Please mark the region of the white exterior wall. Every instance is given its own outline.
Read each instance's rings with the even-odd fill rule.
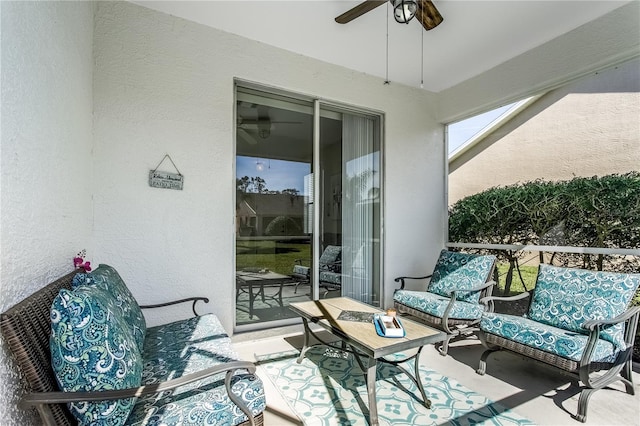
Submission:
[[[385,257],[384,274],[386,306],[391,304],[395,276],[426,271],[444,244],[445,205],[432,201],[444,199],[443,127],[434,121],[433,95],[396,84],[384,85],[382,80],[128,3],[101,3],[97,6],[95,34],[95,182],[95,249],[92,261],[111,264],[119,271],[140,303],[153,303],[195,295],[210,297],[211,301],[204,309],[216,313],[230,333],[233,327],[235,287],[234,204],[235,185],[234,110],[234,77],[284,89],[381,111],[385,113]],[[185,178],[183,191],[149,188],[147,175],[168,152]],[[152,312],[146,317],[151,326],[183,314],[189,306],[159,317]]]
[[[71,270],[73,256],[84,247],[91,252],[92,106],[92,67],[93,6],[89,3],[55,2],[4,2],[0,3],[1,23],[1,65],[2,127],[0,161],[0,253],[0,313],[4,311],[49,282]],[[3,341],[0,350],[0,424],[5,425],[19,425],[38,424],[33,415],[17,408],[18,398],[22,392],[16,367]]]

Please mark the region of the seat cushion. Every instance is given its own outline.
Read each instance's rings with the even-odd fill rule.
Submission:
[[[224,341],[229,340],[229,337],[216,315],[212,314],[207,314],[200,316],[192,317],[187,319],[153,327],[147,329],[144,346],[144,350],[147,354],[156,352],[162,348],[170,348],[174,346],[183,346],[192,342],[197,342],[206,340],[211,341],[219,340]]]
[[[62,289],[54,300],[51,311],[51,331],[50,344],[52,367],[60,388],[65,391],[86,391],[123,389],[140,386],[143,360],[141,354],[111,297],[103,289],[92,286],[81,286],[72,291]],[[81,425],[91,424],[122,425],[135,405],[135,398],[126,399],[96,402],[70,403],[69,408]]]
[[[320,271],[319,274],[319,282],[321,283],[325,283],[332,284],[338,286],[342,285],[341,284],[342,278],[342,274],[340,273],[328,271]]]
[[[480,329],[486,332],[491,333],[536,349],[578,362],[580,361],[586,345],[588,337],[584,334],[562,329],[538,322],[527,318],[505,314],[491,313],[485,313],[482,317],[480,324]],[[617,354],[617,348],[611,342],[601,338],[597,343],[596,348],[592,357],[592,361],[603,362],[613,362]]]
[[[427,292],[403,290],[397,290],[394,295],[394,301],[430,315],[437,317],[442,318],[451,298]],[[454,319],[467,319],[471,320],[480,318],[484,310],[483,305],[456,300],[449,314],[449,318]]]
[[[240,359],[232,347],[230,340],[216,316],[211,314],[149,329],[143,353],[144,367],[142,382],[145,385],[157,383],[215,366]],[[128,425],[160,424],[165,425],[235,425],[246,421],[247,417],[229,398],[224,385],[225,372],[169,391],[141,397],[127,421]],[[263,383],[258,376],[245,372],[238,372],[232,379],[232,391],[247,405],[254,415],[261,413],[266,407]],[[175,338],[177,342],[167,345],[158,344],[160,340]]]
[[[442,250],[437,261],[436,265],[427,289],[429,293],[434,293],[442,296],[449,297],[452,289],[470,289],[479,287],[488,281],[496,260],[495,256],[489,255],[476,255]],[[481,292],[469,292],[459,291],[456,295],[456,299],[466,302],[473,303],[478,303]]]
[[[294,265],[293,270],[293,274],[299,276],[306,277],[307,279],[310,275],[310,269],[308,266],[300,265]]]
[[[116,299],[117,306],[119,307],[130,329],[134,339],[141,351],[143,347],[146,330],[146,322],[141,309],[130,291],[118,273],[113,267],[101,263],[95,270],[88,274],[89,279],[88,281],[89,285],[95,285],[104,289]]]
[[[586,320],[611,319],[623,313],[627,308],[640,283],[640,275],[593,271],[570,268],[563,268],[541,263],[532,300],[527,316],[533,320],[563,329],[584,334],[589,334],[582,326]],[[624,338],[624,328],[622,324],[602,328],[601,337],[613,343],[620,349],[625,349]]]

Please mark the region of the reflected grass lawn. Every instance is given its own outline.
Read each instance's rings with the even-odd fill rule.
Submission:
[[[305,265],[308,265],[311,257],[311,247],[310,243],[291,242],[271,240],[269,241],[256,241],[238,240],[236,243],[236,269],[252,268],[267,269],[274,272],[286,275],[291,274],[294,265],[297,259],[304,259]]]

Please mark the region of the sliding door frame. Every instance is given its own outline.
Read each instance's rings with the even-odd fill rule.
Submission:
[[[322,178],[317,174],[321,171],[320,156],[320,127],[321,109],[326,108],[347,113],[377,117],[380,155],[380,191],[379,195],[380,203],[380,246],[378,258],[374,259],[379,265],[379,300],[375,301],[380,306],[384,303],[385,283],[384,277],[385,231],[384,221],[385,215],[385,157],[384,153],[385,141],[385,116],[384,112],[370,108],[359,107],[344,103],[325,99],[255,82],[239,79],[234,79],[233,123],[237,122],[237,99],[238,87],[253,89],[302,101],[313,103],[313,148],[312,168],[314,193],[313,197],[313,214],[314,218],[312,244],[311,295],[311,300],[319,300],[319,273],[317,261],[320,255],[321,232],[321,217],[322,211],[320,202]],[[294,324],[299,323],[299,318],[274,321],[237,326],[236,316],[234,313],[234,331],[248,331]],[[234,248],[236,243],[235,220],[236,191],[233,191],[233,201],[231,205],[233,210],[232,232],[234,236]],[[234,158],[237,157],[237,127],[233,125],[233,146]],[[235,294],[235,281],[236,259],[234,254],[233,261],[233,279],[234,285],[231,291]],[[233,182],[235,188],[236,176],[236,166],[234,161],[233,170]],[[234,297],[234,309],[235,313],[235,296]]]

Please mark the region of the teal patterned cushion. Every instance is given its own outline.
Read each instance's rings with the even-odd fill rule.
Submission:
[[[204,340],[210,340],[229,339],[228,335],[217,317],[212,314],[206,314],[167,324],[153,327],[147,329],[144,346],[144,352],[149,353],[174,346],[182,347],[190,342],[196,342]]]
[[[157,383],[217,365],[240,359],[231,346],[231,342],[216,316],[210,314],[149,329],[144,349],[145,364],[142,381],[144,385]],[[224,373],[216,375],[178,388],[174,390],[141,397],[127,421],[127,425],[235,425],[246,421],[247,417],[229,398],[224,385]],[[256,375],[245,372],[239,372],[232,378],[232,391],[247,405],[254,415],[261,413],[266,407],[263,383]],[[161,344],[174,338],[176,342],[172,345]]]
[[[394,301],[438,318],[442,318],[445,310],[450,300],[450,298],[426,292],[419,291],[399,290],[394,293]],[[449,319],[479,319],[484,311],[483,305],[456,300],[449,314]]]
[[[456,289],[470,289],[479,287],[488,281],[496,259],[493,255],[478,255],[454,252],[442,250],[435,266],[427,291],[436,294],[447,297],[451,296],[451,290]],[[457,300],[473,303],[478,303],[480,292],[467,292],[461,291],[456,294]]]
[[[293,272],[293,273],[297,275],[309,277],[310,273],[310,269],[308,266],[300,265],[294,265]]]
[[[328,245],[323,252],[319,259],[319,270],[325,270],[340,273],[341,271],[341,263],[342,247],[338,246]]]
[[[342,277],[341,273],[328,271],[320,271],[319,274],[319,281],[321,282],[333,284],[337,285],[341,285]]]
[[[485,313],[482,317],[480,324],[480,329],[488,333],[494,334],[540,350],[579,362],[584,351],[588,337],[581,333],[555,327],[522,317],[504,314],[490,313]],[[609,341],[599,339],[591,361],[606,362],[613,362],[617,354],[617,348]]]
[[[541,264],[539,270],[533,297],[527,316],[533,320],[564,329],[580,333],[587,334],[588,330],[581,327],[586,320],[611,319],[626,311],[634,294],[640,283],[640,275],[593,271],[571,268],[563,268],[545,264]],[[611,342],[621,349],[625,349],[624,336],[624,326],[619,324],[602,329],[601,337]]]
[[[108,265],[100,264],[95,270],[88,274],[89,280],[89,285],[94,285],[104,289],[115,298],[117,306],[119,307],[125,320],[129,327],[138,347],[142,350],[144,342],[146,330],[146,322],[141,309],[130,291],[122,279],[114,268]]]
[[[142,359],[141,354],[111,298],[103,289],[90,286],[82,286],[72,291],[62,289],[54,300],[51,311],[51,332],[50,343],[52,366],[60,388],[65,391],[85,391],[123,389],[140,386],[142,374]],[[78,420],[80,425],[123,425],[135,403],[135,398],[118,400],[69,404],[70,411]]]

